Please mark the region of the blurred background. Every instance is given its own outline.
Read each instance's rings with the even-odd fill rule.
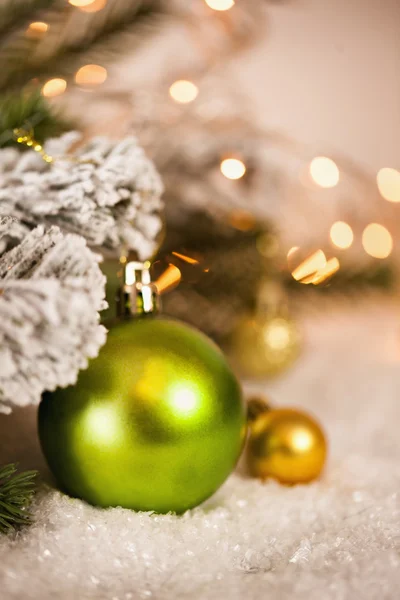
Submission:
[[[32,131],[38,144],[69,129],[82,131],[84,141],[101,134],[117,138],[135,134],[159,169],[165,185],[166,225],[153,268],[165,287],[176,288],[164,298],[165,311],[196,325],[226,347],[240,371],[251,376],[274,375],[288,368],[303,347],[297,317],[305,307],[308,313],[346,302],[353,305],[366,297],[380,298],[396,291],[399,255],[400,165],[398,146],[400,130],[400,81],[398,74],[400,4],[395,0],[382,2],[307,0],[4,0],[0,1],[0,147],[17,143],[10,132],[17,127]],[[108,279],[110,309],[104,319],[113,313],[119,257],[106,254],[104,266]]]

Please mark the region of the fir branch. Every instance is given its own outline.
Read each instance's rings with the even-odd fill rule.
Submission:
[[[40,11],[51,8],[58,0],[23,0],[17,1],[13,0],[9,0],[0,7],[0,36],[6,35],[8,36],[18,29],[24,26],[34,19]]]
[[[49,77],[62,76],[68,78],[75,72],[78,67],[88,59],[92,60],[100,56],[107,59],[114,56],[114,51],[119,54],[122,46],[126,50],[126,44],[121,42],[121,34],[136,32],[141,35],[135,36],[135,40],[142,41],[143,28],[148,26],[154,18],[166,13],[161,0],[137,0],[126,5],[120,3],[123,7],[114,15],[110,5],[110,17],[100,21],[94,16],[91,22],[92,29],[91,34],[86,30],[83,37],[69,36],[66,32],[65,18],[59,21],[59,27],[51,25],[50,30],[56,31],[60,26],[64,32],[62,36],[58,36],[58,42],[54,44],[50,53],[46,55],[46,59],[32,51],[30,40],[21,40],[17,47],[5,48],[3,52],[3,62],[4,68],[0,76],[0,89],[16,89],[27,84],[32,79],[42,80]],[[57,12],[55,8],[49,18]]]
[[[34,130],[35,139],[41,143],[52,137],[57,137],[68,130],[72,129],[72,125],[68,123],[56,114],[39,92],[35,91],[31,92],[27,91],[23,93],[7,93],[0,97],[0,148],[15,144],[13,133],[13,128],[21,128],[27,130]],[[20,149],[24,148],[19,145]]]
[[[0,467],[0,533],[6,533],[14,529],[19,526],[27,524],[31,521],[31,515],[27,510],[33,497],[35,485],[36,471],[26,471],[17,474],[17,467],[14,463]]]

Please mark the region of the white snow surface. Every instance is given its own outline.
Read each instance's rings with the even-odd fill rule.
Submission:
[[[400,421],[400,311],[397,302],[377,300],[359,306],[339,305],[324,312],[311,309],[302,320],[305,336],[304,352],[295,366],[276,381],[244,381],[246,393],[264,392],[278,405],[302,407],[317,416],[326,430],[330,448],[329,460],[322,480],[308,485],[285,487],[274,482],[262,483],[247,477],[240,467],[213,498],[202,506],[182,516],[136,513],[122,509],[98,509],[64,495],[43,482],[34,503],[35,524],[17,534],[0,537],[0,596],[2,600],[74,600],[198,599],[339,600],[346,599],[381,600],[398,598],[400,581],[400,447],[398,430]],[[16,409],[11,416],[0,415],[0,463],[17,459],[23,467],[39,467],[44,482],[49,477],[39,450],[35,426],[35,406]]]

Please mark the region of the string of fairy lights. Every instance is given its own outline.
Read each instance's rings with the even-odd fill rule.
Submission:
[[[362,245],[366,253],[375,258],[382,259],[387,258],[391,253],[393,249],[393,240],[391,235],[386,227],[378,223],[369,223],[363,230],[361,239]],[[337,186],[340,182],[340,172],[338,167],[334,161],[327,157],[316,157],[311,162],[309,166],[309,173],[314,183],[322,188],[332,188]],[[400,172],[392,168],[381,168],[377,175],[377,184],[379,192],[384,199],[391,202],[400,202]],[[344,250],[351,247],[355,238],[352,228],[349,224],[343,221],[337,221],[330,227],[330,238],[333,244],[338,248]]]
[[[365,252],[373,258],[382,259],[389,257],[393,249],[393,238],[388,229],[380,223],[373,222],[366,225],[361,236],[361,242]],[[318,156],[311,160],[308,168],[309,176],[314,184],[323,189],[334,188],[340,184],[341,174],[338,166],[330,157]],[[296,280],[308,283],[312,273],[334,272],[340,268],[338,258],[327,260],[322,250],[318,250],[303,262],[300,269],[292,273]],[[394,203],[400,203],[400,172],[394,168],[382,167],[377,174],[376,179],[378,191],[384,200]],[[97,64],[88,64],[79,68],[74,75],[74,84],[85,90],[93,89],[105,83],[108,75],[106,68]],[[171,83],[168,92],[172,101],[183,105],[195,102],[199,94],[199,87],[192,80],[180,79]],[[332,224],[329,234],[331,243],[340,250],[348,250],[356,239],[351,224],[343,221],[338,221]],[[223,176],[230,180],[239,180],[246,175],[245,157],[225,156],[220,159],[220,170]],[[43,85],[42,93],[47,99],[62,95],[67,89],[68,81],[62,78],[52,78]],[[68,0],[69,4],[81,11],[91,13],[102,10],[107,5],[107,0]],[[235,0],[201,0],[213,11],[227,11],[235,8]],[[44,22],[31,22],[25,34],[32,37],[46,36],[50,26]],[[288,260],[298,251],[298,247],[292,247],[288,253]]]

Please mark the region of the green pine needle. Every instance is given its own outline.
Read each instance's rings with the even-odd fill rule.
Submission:
[[[56,2],[56,0],[6,0],[1,3],[0,10],[0,36],[9,36],[17,29],[27,27],[30,21],[38,20],[35,16],[39,17],[41,11],[50,9]]]
[[[0,533],[6,533],[22,525],[29,524],[31,517],[27,510],[34,494],[36,471],[26,471],[17,474],[17,467],[14,463],[0,467]]]
[[[13,134],[13,128],[20,128],[34,131],[34,136],[37,141],[42,143],[50,137],[56,137],[71,128],[64,120],[58,117],[38,91],[26,91],[15,93],[7,93],[0,96],[0,148],[6,146],[16,144]],[[24,150],[23,146],[19,145],[20,150]]]

